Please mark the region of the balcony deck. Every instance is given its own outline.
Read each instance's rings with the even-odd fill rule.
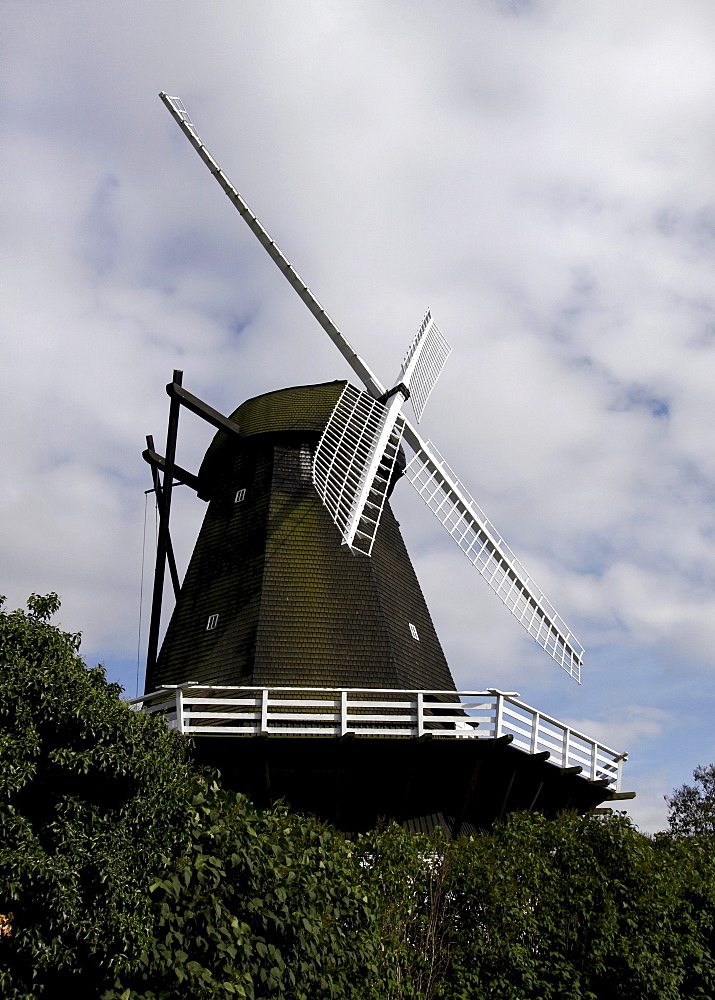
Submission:
[[[518,694],[492,689],[481,691],[423,691],[281,687],[268,688],[212,686],[190,682],[177,686],[167,686],[130,702],[135,708],[165,716],[169,726],[194,737],[345,737],[409,740],[501,740],[527,755],[551,762],[563,772],[580,775],[621,796],[622,769],[627,756],[518,700]]]

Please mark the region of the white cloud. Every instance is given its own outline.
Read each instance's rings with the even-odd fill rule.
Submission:
[[[631,753],[635,751],[636,746],[646,740],[653,740],[661,736],[671,721],[669,712],[652,706],[628,705],[619,707],[604,717],[592,718],[564,719],[572,728],[596,739],[619,752],[627,745]]]
[[[355,346],[385,381],[391,378],[428,303],[456,350],[429,406],[424,426],[575,631],[593,648],[578,709],[561,676],[519,630],[417,501],[396,501],[435,619],[460,682],[517,689],[575,717],[609,718],[599,683],[619,683],[618,703],[642,706],[624,719],[621,746],[640,746],[657,777],[665,751],[642,728],[668,708],[672,672],[699,679],[709,696],[688,709],[690,769],[711,752],[707,706],[715,672],[713,621],[715,461],[711,444],[715,305],[711,285],[715,224],[711,181],[714,11],[705,5],[678,6],[659,0],[466,4],[197,4],[156,0],[140,6],[114,2],[4,6],[2,54],[3,192],[0,252],[6,284],[2,325],[3,484],[0,501],[3,590],[16,605],[32,590],[57,589],[64,595],[63,620],[85,630],[88,655],[129,661],[135,648],[146,470],[139,457],[147,431],[162,439],[167,403],[162,387],[177,366],[191,389],[228,412],[244,397],[286,384],[346,376],[346,368],[242,225],[155,96],[161,88],[182,95],[209,147]],[[194,468],[207,441],[204,429],[187,419],[182,426],[182,464]],[[177,545],[186,559],[201,508],[177,504]]]

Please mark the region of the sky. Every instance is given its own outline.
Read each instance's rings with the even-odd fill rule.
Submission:
[[[0,5],[0,262],[4,300],[0,322],[0,591],[15,608],[32,592],[61,594],[61,627],[83,633],[82,653],[134,696],[142,682],[156,518],[142,451],[147,432],[163,445],[172,371],[183,369],[185,387],[226,414],[252,395],[289,385],[351,377],[345,363],[229,204],[157,97],[159,90],[181,96],[210,151],[353,345],[383,382],[391,384],[428,305],[454,350],[420,424],[587,649],[579,687],[527,637],[404,481],[394,493],[395,508],[458,688],[517,690],[526,703],[629,755],[622,786],[638,795],[624,806],[645,832],[666,827],[668,794],[714,758],[715,656],[715,295],[711,276],[715,257],[715,7],[695,0],[341,0],[206,0],[2,1]],[[171,527],[180,567],[185,567],[203,515],[203,503],[182,488],[175,495]],[[178,462],[195,471],[211,437],[210,427],[182,414]]]

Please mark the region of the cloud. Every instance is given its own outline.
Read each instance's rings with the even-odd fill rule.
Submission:
[[[668,711],[651,706],[629,705],[620,707],[604,717],[571,719],[565,720],[574,729],[589,735],[616,750],[627,745],[632,753],[642,741],[653,740],[661,736],[671,720]]]
[[[228,412],[245,397],[284,385],[348,376],[347,367],[262,253],[155,96],[162,89],[181,95],[213,153],[356,348],[384,381],[391,380],[428,304],[455,349],[422,425],[591,653],[578,692],[523,635],[404,483],[394,501],[458,683],[514,689],[550,714],[613,721],[607,700],[640,707],[623,717],[620,745],[648,755],[650,772],[638,776],[651,799],[669,791],[663,748],[645,732],[671,707],[676,677],[698,680],[701,704],[683,703],[673,724],[696,734],[680,747],[682,774],[712,754],[708,708],[715,670],[713,623],[715,458],[712,447],[715,209],[711,190],[714,10],[702,4],[676,8],[664,2],[425,4],[202,4],[159,0],[140,7],[113,2],[5,6],[1,64],[3,202],[0,247],[5,284],[2,326],[2,588],[17,605],[33,590],[60,590],[67,627],[84,629],[87,656],[127,665],[136,651],[146,471],[140,457],[146,432],[162,439],[168,406],[162,385],[181,367],[190,390]],[[204,508],[198,501],[177,499],[174,533],[184,564]],[[195,469],[211,435],[196,421],[182,419],[180,464]]]

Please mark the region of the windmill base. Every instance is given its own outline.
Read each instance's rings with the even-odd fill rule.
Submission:
[[[609,800],[632,798],[634,793],[613,791],[602,782],[581,777],[577,768],[560,768],[546,759],[546,754],[529,754],[510,746],[511,738],[466,740],[443,738],[394,739],[342,737],[204,737],[195,738],[195,756],[198,763],[219,768],[224,786],[248,795],[258,807],[267,807],[283,799],[293,811],[312,814],[348,834],[364,833],[391,819],[413,832],[428,832],[438,826],[451,838],[487,830],[512,811],[536,811],[552,818],[567,809],[586,814]]]

